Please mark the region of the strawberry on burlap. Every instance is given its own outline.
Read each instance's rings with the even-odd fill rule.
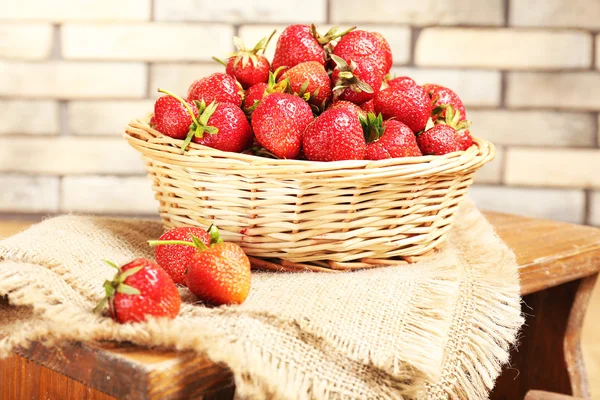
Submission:
[[[514,255],[494,233],[491,226],[470,202],[464,202],[448,240],[435,257],[415,264],[338,274],[253,272],[251,296],[240,306],[209,308],[199,305],[186,289],[180,289],[183,302],[179,316],[173,321],[157,320],[131,325],[119,325],[106,316],[96,316],[91,311],[102,295],[102,282],[115,273],[101,261],[107,258],[120,265],[136,257],[152,257],[153,250],[146,245],[146,240],[159,237],[163,230],[158,222],[74,216],[66,216],[50,219],[0,243],[0,296],[8,296],[8,303],[0,301],[0,356],[8,356],[13,348],[38,340],[51,343],[67,340],[105,340],[128,341],[145,346],[162,346],[205,353],[211,359],[228,365],[235,377],[239,398],[343,399],[484,399],[494,383],[522,324],[517,267]]]

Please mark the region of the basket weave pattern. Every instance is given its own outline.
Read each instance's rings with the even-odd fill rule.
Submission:
[[[192,143],[184,155],[180,152],[181,141],[164,136],[149,126],[147,118],[130,122],[124,136],[142,155],[159,204],[159,211],[165,228],[180,226],[194,226],[207,227],[214,222],[219,228],[224,240],[233,241],[241,245],[249,256],[285,260],[292,263],[314,262],[318,265],[328,262],[358,261],[358,265],[370,261],[375,265],[388,258],[408,258],[425,254],[440,244],[449,230],[460,201],[467,191],[476,170],[495,157],[495,148],[491,143],[474,138],[475,145],[465,151],[439,156],[429,156],[372,161],[315,162],[296,160],[280,160],[220,151]]]

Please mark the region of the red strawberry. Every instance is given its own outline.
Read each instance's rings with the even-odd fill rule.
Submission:
[[[306,127],[313,119],[312,111],[309,105],[302,99],[296,96],[284,93],[273,93],[266,96],[258,105],[252,115],[252,126],[257,139],[262,146],[279,158],[293,159],[299,154],[302,141],[302,136]]]
[[[378,160],[391,158],[421,156],[422,154],[417,144],[415,136],[411,129],[403,123],[393,119],[384,122],[380,113],[376,118],[373,113],[369,113],[367,118],[360,119],[368,141],[366,154],[366,158],[372,160]]]
[[[471,125],[471,121],[465,120],[461,113],[450,104],[446,104],[438,107],[443,110],[445,114],[445,118],[438,117],[438,119],[431,121],[437,124],[441,124],[451,126],[455,131],[457,136],[457,140],[459,144],[460,150],[465,150],[471,146],[473,142],[472,137],[468,129]]]
[[[285,28],[278,40],[274,56],[271,67],[274,70],[284,67],[291,68],[302,62],[314,61],[326,67],[326,54],[324,47],[331,41],[344,35],[354,28],[338,33],[337,28],[333,28],[323,36],[318,34],[314,25],[291,25]]]
[[[200,101],[204,101],[208,104],[214,101],[221,103],[226,102],[232,103],[240,107],[242,102],[242,90],[235,78],[225,73],[212,73],[214,74],[196,81],[189,87],[187,100],[190,101],[196,100]]]
[[[416,85],[415,86],[395,87],[389,87],[378,92],[374,101],[374,107],[376,112],[382,114],[384,119],[395,118],[409,126],[409,128],[415,132],[421,131],[425,126],[429,118],[431,111],[431,101],[423,88]]]
[[[383,81],[383,74],[380,69],[380,66],[370,59],[366,58],[357,62],[351,61],[350,64],[345,60],[333,54],[330,56],[336,65],[331,77],[334,86],[333,90],[335,99],[345,100],[350,101],[356,104],[360,104],[371,100],[378,93]]]
[[[175,318],[180,310],[181,300],[179,293],[174,283],[167,273],[155,262],[142,258],[138,258],[120,268],[112,263],[106,262],[118,271],[112,281],[107,280],[104,284],[106,296],[93,311],[100,312],[108,301],[110,313],[113,319],[120,323],[137,322],[145,321],[149,317],[165,317],[171,319]]]
[[[373,32],[369,32],[361,30],[354,30],[343,37],[335,47],[333,54],[343,59],[347,62],[353,61],[357,63],[365,59],[372,60],[382,72],[382,76],[388,73],[392,65],[392,55],[390,47],[386,40],[380,34]]]
[[[458,140],[458,137],[455,129],[447,125],[441,124],[437,124],[417,135],[417,142],[423,154],[430,155],[441,155],[461,150],[461,146]]]
[[[193,135],[193,142],[224,151],[237,152],[241,152],[251,146],[254,140],[252,129],[243,111],[237,106],[231,103],[223,102],[225,103],[212,103],[207,107],[204,102],[199,104],[201,114],[198,121],[202,129],[202,131]]]
[[[251,87],[246,91],[243,105],[247,113],[251,114],[257,105],[256,101],[259,101],[268,94],[277,92],[284,93],[289,91],[289,80],[283,79],[277,82],[277,78],[279,74],[284,68],[281,68],[277,70],[269,73],[268,83],[260,83]]]
[[[330,109],[339,108],[343,108],[348,110],[354,113],[359,117],[366,117],[367,115],[367,111],[354,103],[348,101],[342,100],[338,100],[334,102],[327,108]]]
[[[387,83],[389,87],[399,88],[403,88],[409,86],[417,86],[416,82],[411,78],[406,76],[400,76],[402,77],[398,77],[388,80]]]
[[[422,86],[432,100],[432,117],[434,121],[439,118],[445,118],[445,109],[438,107],[450,104],[456,111],[460,113],[460,120],[466,120],[466,111],[463,103],[456,93],[450,89],[441,85],[431,84],[426,84]]]
[[[248,109],[253,106],[256,102],[260,101],[266,93],[266,90],[269,84],[265,83],[257,83],[246,90],[244,99],[243,104],[243,109]]]
[[[246,89],[258,83],[266,83],[270,70],[270,66],[269,61],[265,58],[263,54],[269,43],[276,31],[273,31],[270,36],[262,39],[251,49],[246,49],[242,40],[238,37],[234,37],[234,43],[238,50],[228,60],[226,64],[220,60],[214,57],[213,58],[226,66],[226,73],[232,76]]]
[[[372,99],[360,105],[360,107],[366,112],[375,112],[374,107],[374,99]]]
[[[280,82],[285,79],[288,79],[291,90],[296,94],[322,110],[326,102],[330,101],[331,95],[331,82],[329,76],[322,64],[314,61],[300,63],[295,66],[290,68],[284,72],[278,80]]]
[[[189,259],[197,250],[193,247],[177,244],[164,244],[158,245],[151,241],[149,245],[155,245],[155,257],[158,264],[168,273],[175,283],[185,284],[185,272]],[[205,245],[210,245],[210,236],[206,230],[195,227],[177,227],[169,230],[159,237],[158,242],[179,241],[193,242],[192,236],[199,238]]]
[[[195,241],[199,248],[190,259],[187,265],[186,282],[191,292],[204,301],[216,305],[242,304],[249,294],[251,282],[251,267],[249,259],[241,248],[234,243],[224,242],[219,238],[218,231],[214,225],[211,229],[211,243],[209,248],[200,241]]]
[[[304,154],[309,160],[316,161],[359,160],[364,159],[366,147],[365,139],[361,125],[355,113],[343,108],[333,108],[325,111],[310,124],[304,132],[303,145]]]
[[[191,114],[198,115],[198,107],[192,102],[187,102],[187,107],[181,102],[171,95],[165,95],[156,100],[154,107],[154,116],[152,117],[151,124],[158,131],[172,138],[182,139],[186,137],[189,132],[193,121]]]

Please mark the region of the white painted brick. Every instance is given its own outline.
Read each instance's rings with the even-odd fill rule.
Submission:
[[[59,114],[58,103],[54,101],[40,100],[4,100],[0,99],[0,135],[9,134],[9,135],[30,134],[59,134],[59,123],[58,116]]]
[[[499,71],[465,70],[450,70],[418,68],[392,68],[392,74],[399,76],[411,76],[418,84],[433,83],[442,85],[450,88],[457,93],[466,106],[498,106],[500,102],[501,77]]]
[[[591,64],[591,56],[592,38],[590,34],[578,31],[487,29],[431,28],[422,31],[417,41],[415,53],[415,64],[425,66],[454,66],[517,69],[541,69],[545,70],[565,68],[588,68]]]
[[[157,92],[158,88],[163,88],[185,97],[189,87],[194,81],[202,78],[216,72],[225,72],[225,67],[216,62],[201,64],[153,64],[150,68],[150,96],[154,98],[160,97],[162,94]]]
[[[474,182],[478,184],[487,183],[501,183],[504,153],[504,149],[500,146],[496,146],[496,155],[495,159],[490,162],[486,164],[477,171],[475,177]]]
[[[497,26],[503,24],[504,20],[503,4],[502,0],[447,0],[443,1],[435,0],[406,1],[390,0],[372,0],[367,2],[356,0],[331,0],[331,18],[333,22],[348,22],[401,23],[415,25],[429,25],[433,24],[450,25],[458,24],[465,25],[493,25]]]
[[[590,210],[589,223],[596,226],[600,226],[600,191],[595,191],[591,193],[590,202]]]
[[[49,57],[53,46],[53,28],[51,24],[33,23],[8,23],[4,24],[0,24],[0,58],[34,60],[44,59]]]
[[[140,63],[102,63],[53,61],[41,63],[8,62],[0,61],[0,92],[3,96],[68,99],[89,98],[140,98],[145,96],[147,75],[146,66]]]
[[[390,45],[392,51],[394,64],[399,65],[406,64],[409,60],[410,56],[411,36],[410,29],[406,27],[400,27],[381,25],[375,25],[361,24],[357,29],[379,32],[384,36]],[[277,30],[269,45],[265,54],[269,61],[273,59],[277,41],[281,33],[285,29],[286,25],[242,25],[239,30],[239,35],[247,46],[253,46],[264,37],[268,36],[274,29]],[[335,25],[321,24],[317,24],[317,29],[319,33],[324,34]],[[352,25],[339,26],[340,31],[350,28]]]
[[[558,73],[510,72],[508,76],[506,99],[507,105],[513,107],[547,107],[580,110],[600,110],[600,91],[593,89],[600,87],[600,73],[594,72],[564,72]]]
[[[524,188],[493,186],[483,186],[473,185],[469,191],[469,195],[481,209],[485,210],[509,213],[524,216],[577,223],[584,222],[585,196],[583,190],[567,190],[532,188]]]
[[[516,26],[541,27],[563,27],[597,29],[600,28],[600,2],[597,0],[510,0],[509,15],[510,25]]]
[[[62,136],[53,138],[41,138],[37,137],[19,138],[0,138],[0,172],[7,172],[67,175],[90,174],[97,173],[130,175],[144,172],[143,163],[138,152],[129,146],[123,138],[77,138]]]
[[[471,132],[496,144],[511,145],[558,146],[572,147],[577,146],[594,146],[596,135],[596,119],[592,114],[588,113],[549,111],[485,110],[469,110],[467,114],[468,118],[473,121]]]
[[[326,22],[326,0],[255,0],[251,1],[245,0],[212,1],[194,0],[180,0],[176,1],[166,0],[155,0],[154,5],[155,20],[184,21],[205,21],[209,22],[220,21],[233,23],[250,22],[273,23],[313,23]]]
[[[46,177],[15,175],[10,175],[0,175],[0,186],[2,189],[0,192],[0,211],[7,212],[56,212],[58,208],[59,177]]]
[[[89,176],[80,176],[76,177],[64,177],[62,183],[60,212],[71,212],[132,214],[157,214],[158,203],[154,198],[151,181],[144,177]]]
[[[507,184],[541,186],[588,188],[600,188],[600,149],[591,150],[571,149],[527,148],[509,148],[507,155],[505,177]]]
[[[124,128],[130,120],[144,116],[148,113],[153,111],[154,100],[140,100],[138,101],[76,101],[68,103],[68,133],[76,135],[111,135],[120,136],[123,132]]]
[[[152,24],[68,24],[63,26],[61,30],[62,46],[62,54],[67,59],[90,60],[118,60],[171,61],[186,61],[211,60],[211,57],[222,52],[228,53],[233,50],[233,27],[227,25],[207,24],[200,25],[184,24],[154,23]]]
[[[129,21],[150,20],[151,0],[61,0],[57,1],[37,0],[10,0],[2,2],[2,11],[0,15],[0,20],[37,21],[49,21],[53,22],[76,21]]]

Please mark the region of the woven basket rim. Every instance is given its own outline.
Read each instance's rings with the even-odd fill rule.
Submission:
[[[295,169],[309,173],[345,171],[355,171],[371,172],[392,167],[402,166],[413,169],[415,173],[426,173],[433,169],[438,173],[448,173],[443,168],[446,164],[452,171],[456,171],[456,166],[463,165],[478,168],[493,159],[495,155],[495,146],[490,142],[473,136],[473,145],[467,150],[450,153],[443,155],[432,155],[413,157],[405,157],[380,160],[348,160],[324,162],[317,161],[288,159],[277,159],[239,153],[223,151],[191,142],[184,155],[180,150],[183,140],[171,138],[150,127],[149,123],[152,113],[145,117],[133,120],[127,125],[123,136],[133,147],[140,151],[140,147],[144,147],[144,153],[149,153],[159,157],[167,155],[169,159],[192,164],[206,158],[226,162],[232,167],[239,169],[249,166],[254,167],[267,168],[272,171]]]

